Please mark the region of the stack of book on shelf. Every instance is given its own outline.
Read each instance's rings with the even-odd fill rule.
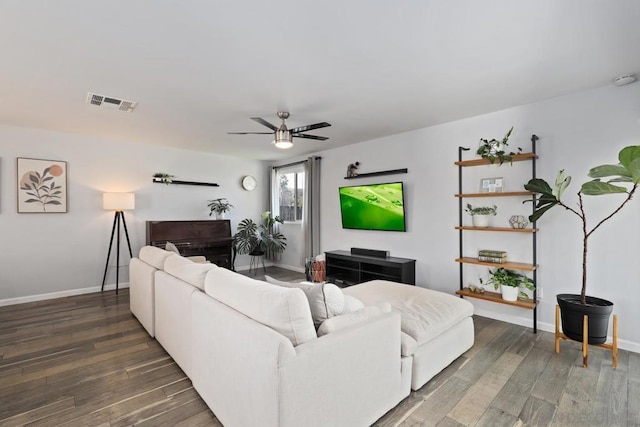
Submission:
[[[478,260],[484,262],[488,262],[501,264],[507,262],[507,254],[505,251],[487,250],[479,250],[478,255]]]

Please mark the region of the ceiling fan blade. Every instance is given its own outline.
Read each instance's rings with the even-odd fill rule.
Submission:
[[[332,125],[326,122],[320,122],[322,123],[318,123],[309,125],[302,126],[295,128],[289,130],[293,134],[304,132],[311,130],[327,127],[331,126]]]
[[[272,132],[226,132],[229,134],[245,135],[250,134],[266,134],[271,135],[274,133]]]
[[[252,117],[251,119],[275,131],[276,131],[279,129],[274,125],[259,117]]]
[[[296,138],[303,138],[310,139],[319,140],[323,141],[329,139],[328,137],[318,136],[314,135],[302,134],[294,134],[296,135],[292,135]]]

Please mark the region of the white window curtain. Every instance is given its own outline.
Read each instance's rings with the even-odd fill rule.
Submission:
[[[314,257],[320,253],[320,163],[321,157],[313,156],[308,158],[305,164],[305,181],[304,204],[303,221],[302,221],[306,258]]]
[[[272,167],[270,177],[270,210],[273,217],[280,215],[279,202],[279,185],[277,177],[278,171],[278,167]]]

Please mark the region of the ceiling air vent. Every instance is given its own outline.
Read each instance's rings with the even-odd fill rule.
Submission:
[[[137,102],[119,99],[89,92],[87,95],[86,103],[94,105],[99,106],[110,109],[114,109],[122,111],[129,112],[133,111],[137,104]]]

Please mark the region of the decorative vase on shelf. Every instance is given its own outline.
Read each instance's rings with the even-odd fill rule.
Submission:
[[[477,215],[472,215],[472,223],[474,227],[488,227],[489,225],[491,215],[483,215],[475,214]]]
[[[510,217],[509,222],[512,228],[517,229],[522,229],[526,228],[529,222],[528,221],[525,216],[519,215],[514,215]]]
[[[506,301],[517,301],[518,298],[519,288],[517,287],[501,285],[500,287],[501,289],[502,299]]]

